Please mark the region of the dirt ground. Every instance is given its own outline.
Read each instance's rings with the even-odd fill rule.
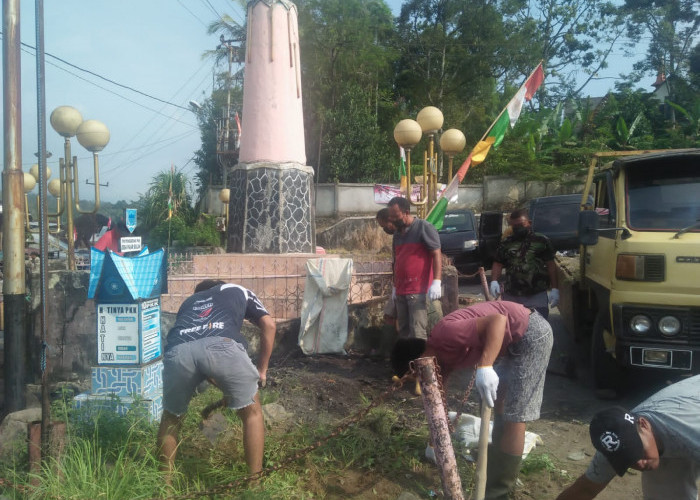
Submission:
[[[616,404],[631,407],[668,383],[664,377],[647,373],[632,377],[632,382],[622,399],[611,401],[596,399],[588,371],[583,365],[582,357],[571,357],[576,352],[563,329],[558,313],[549,317],[555,333],[555,344],[548,369],[541,419],[532,423],[527,429],[540,435],[544,444],[534,449],[533,454],[547,454],[555,468],[520,476],[522,483],[515,492],[515,499],[554,499],[564,487],[585,471],[594,450],[590,442],[587,423],[597,410]],[[271,360],[268,381],[280,394],[279,402],[299,421],[335,423],[361,409],[360,394],[371,400],[385,392],[390,385],[391,372],[388,361],[373,359],[361,353],[353,353],[348,356],[305,356],[299,352],[289,352]],[[347,494],[346,498],[380,498],[395,499],[401,491],[408,489],[403,484],[390,484],[385,480],[365,474],[361,477],[342,477],[339,488]],[[401,411],[410,425],[426,425],[421,398],[414,396],[407,387],[387,396],[386,403]],[[640,476],[633,471],[622,478],[616,478],[598,499],[641,498]],[[450,410],[458,411],[470,373],[464,373],[451,379],[447,397]],[[478,402],[475,389],[462,412],[478,415]],[[371,494],[361,488],[359,484],[372,484]],[[423,449],[416,454],[423,460]],[[435,477],[439,478],[436,468]]]

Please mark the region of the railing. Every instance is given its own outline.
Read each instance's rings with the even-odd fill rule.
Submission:
[[[161,296],[161,306],[163,311],[175,313],[186,298],[193,293],[196,284],[205,279],[217,279],[241,285],[253,291],[277,320],[286,320],[300,317],[306,279],[306,261],[315,258],[334,258],[333,256],[297,255],[253,255],[235,254],[201,255],[170,253],[168,257],[168,292]],[[375,256],[364,256],[353,256],[353,274],[348,299],[348,303],[360,303],[388,295],[391,290],[391,262],[387,260],[377,260]]]

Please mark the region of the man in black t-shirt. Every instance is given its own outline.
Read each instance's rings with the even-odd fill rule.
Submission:
[[[163,361],[163,411],[158,434],[159,457],[161,461],[161,469],[168,473],[172,471],[178,444],[178,435],[182,420],[196,387],[207,378],[223,391],[226,406],[236,410],[243,424],[243,443],[246,462],[251,473],[262,471],[264,443],[264,423],[258,393],[258,382],[265,386],[267,370],[276,332],[275,322],[253,292],[241,286],[214,280],[204,280],[195,287],[195,293],[183,302],[178,312],[175,324],[168,334]],[[248,319],[261,329],[261,339],[257,367],[253,363],[247,353],[247,343],[241,333],[243,319]]]

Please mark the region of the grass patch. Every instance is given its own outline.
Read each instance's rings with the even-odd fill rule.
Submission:
[[[10,464],[0,464],[2,476],[28,488],[29,494],[22,494],[11,488],[0,488],[0,492],[10,498],[142,499],[173,496],[219,488],[247,475],[243,454],[241,423],[234,411],[222,410],[227,426],[214,445],[202,434],[200,412],[205,406],[221,398],[220,390],[212,388],[194,397],[183,421],[173,486],[167,487],[158,467],[156,443],[157,423],[149,422],[145,404],[135,404],[125,417],[107,409],[73,408],[71,394],[54,404],[53,417],[67,421],[66,444],[62,456],[49,459],[38,473],[29,475],[26,457],[21,455]],[[426,424],[409,424],[405,417],[386,404],[372,410],[368,415],[316,449],[290,462],[289,458],[325,437],[336,428],[326,425],[304,424],[266,431],[264,467],[283,465],[282,469],[266,474],[255,487],[244,484],[209,498],[273,499],[361,498],[368,480],[374,496],[381,497],[380,488],[408,489],[425,494],[441,489],[436,467],[423,459],[423,451],[428,438]],[[263,390],[261,396],[264,402],[277,401],[279,394],[271,390]],[[471,467],[460,462],[464,485],[471,479]],[[363,398],[358,409],[370,402]]]
[[[550,473],[555,473],[558,469],[552,459],[548,454],[536,454],[530,453],[522,463],[521,469],[521,473],[525,475],[531,475],[543,471]]]

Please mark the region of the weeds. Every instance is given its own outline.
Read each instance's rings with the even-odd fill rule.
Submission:
[[[54,404],[54,415],[67,421],[66,444],[61,456],[47,459],[39,473],[28,475],[26,459],[5,465],[2,476],[28,488],[31,494],[23,496],[10,489],[3,492],[8,498],[134,499],[171,496],[205,490],[234,481],[247,475],[243,454],[241,423],[233,410],[223,410],[226,426],[214,446],[202,435],[199,411],[222,396],[219,390],[211,388],[193,399],[183,423],[173,485],[167,488],[158,467],[156,443],[157,424],[149,421],[145,405],[137,401],[123,417],[108,409],[74,408],[68,395]],[[258,485],[245,485],[221,495],[220,498],[263,499],[295,499],[340,498],[361,494],[367,486],[369,491],[382,481],[408,485],[416,491],[427,492],[439,489],[439,480],[436,469],[421,458],[427,439],[427,426],[408,427],[392,407],[382,406],[373,409],[367,416],[310,453],[261,478]],[[281,464],[296,453],[327,435],[332,429],[325,425],[299,425],[290,429],[268,430],[265,449],[265,468]],[[279,395],[273,391],[261,391],[263,402],[275,401]],[[471,473],[469,469],[463,480],[468,481]],[[363,398],[359,404],[368,405],[368,401]]]
[[[545,454],[529,454],[523,462],[521,468],[521,472],[525,475],[530,475],[542,471],[550,473],[556,472],[558,469],[549,455]]]

